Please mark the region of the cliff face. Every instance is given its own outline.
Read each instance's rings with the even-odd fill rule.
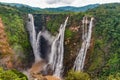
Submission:
[[[13,66],[11,61],[12,59],[13,54],[13,50],[11,48],[9,44],[8,39],[6,35],[6,34],[2,21],[0,17],[0,56],[1,54],[0,59],[0,65],[6,66],[6,68],[12,68]]]
[[[18,65],[21,65],[21,61],[20,63],[19,59],[16,59],[20,57],[16,56],[14,49],[10,46],[9,42],[8,37],[6,34],[5,29],[5,25],[4,27],[1,17],[0,19],[0,66],[1,66],[7,69],[11,69],[15,68],[18,69]]]
[[[34,57],[32,57],[29,59],[28,60],[29,56],[31,56],[32,50],[30,50],[31,47],[29,45],[29,41],[27,36],[27,32],[26,32],[22,22],[21,20],[23,20],[18,18],[19,17],[14,16],[12,20],[11,18],[11,23],[8,22],[10,15],[4,16],[3,15],[4,14],[0,14],[1,15],[3,16],[1,16],[0,21],[0,66],[8,69],[10,68],[14,69],[13,68],[21,70],[21,69],[29,67],[30,65],[34,60],[35,59],[31,59]],[[15,19],[16,19],[15,21],[17,20],[19,22],[15,23],[14,20]],[[28,63],[28,61],[29,61],[31,62]],[[26,61],[23,60],[27,59],[26,60]],[[25,47],[28,46],[30,47]],[[30,55],[28,55],[29,53]],[[23,64],[24,62],[25,64]],[[27,62],[28,64],[26,64]],[[28,50],[30,51],[27,51]]]
[[[118,35],[115,37],[116,34],[119,34],[118,30],[120,21],[119,23],[118,19],[120,16],[118,14],[118,18],[116,16],[113,16],[113,19],[109,17],[105,14],[100,17],[98,16],[102,13],[100,12],[101,13],[92,14],[95,18],[93,30],[91,42],[89,49],[88,49],[86,58],[85,62],[84,71],[90,73],[91,76],[93,77],[101,75],[101,73],[103,73],[107,74],[107,72],[111,73],[109,70],[113,71],[112,70],[113,66],[116,65],[117,65],[116,68],[117,71],[119,67],[119,57],[118,59],[119,53],[119,49],[117,45],[119,44],[118,41],[119,38],[117,37]],[[81,21],[84,15],[82,14],[78,14],[76,15],[69,15],[69,19],[66,28],[65,36],[64,51],[64,73],[65,77],[66,75],[69,70],[73,68],[73,65],[76,57],[81,47],[82,39],[82,31],[81,27],[82,25]],[[37,22],[35,22],[35,25],[39,25],[41,26],[37,26],[37,28],[44,27],[50,32],[54,35],[56,35],[58,32],[59,27],[61,23],[63,23],[67,15],[58,15],[51,14],[53,15],[47,14],[43,14],[39,17],[35,17],[35,21],[38,19],[36,18],[42,19]],[[40,25],[39,22],[40,21],[44,22]],[[115,40],[115,42],[113,43],[109,42],[112,41]],[[106,70],[104,73],[104,69]],[[103,23],[106,22],[107,24]],[[45,17],[44,18],[44,19],[41,18]],[[113,22],[116,21],[116,23]],[[111,26],[109,25],[110,23],[111,25]],[[47,49],[45,48],[44,48],[45,50]],[[116,48],[117,52],[115,50]],[[114,61],[116,61],[115,64]],[[115,65],[111,65],[112,64],[114,64]],[[112,34],[115,33],[114,35]],[[37,14],[36,16],[38,16]],[[95,74],[97,75],[94,75]]]
[[[98,77],[100,76],[105,77],[103,80],[106,80],[106,77],[107,76],[115,73],[115,74],[120,71],[120,67],[119,62],[120,64],[120,57],[119,59],[120,53],[120,47],[119,49],[120,41],[120,14],[117,13],[120,13],[120,4],[110,4],[110,6],[108,5],[105,6],[103,5],[95,9],[87,11],[88,12],[83,13],[79,13],[61,14],[34,14],[35,24],[37,32],[37,34],[40,29],[41,31],[44,26],[43,30],[46,29],[53,35],[55,36],[58,32],[61,23],[63,23],[66,17],[69,16],[69,19],[66,28],[65,34],[64,53],[64,75],[66,75],[69,70],[72,69],[75,59],[80,49],[82,41],[81,39],[82,35],[81,23],[82,17],[86,15],[93,16],[95,19],[95,27],[93,28],[93,32],[92,36],[91,43],[89,50],[88,49],[87,54],[85,62],[84,71],[89,73],[92,77]],[[29,40],[27,32],[24,27],[26,26],[24,25],[27,19],[24,20],[22,17],[26,18],[25,14],[22,14],[18,15],[14,9],[6,8],[5,6],[5,9],[0,7],[0,15],[3,21],[3,22],[0,19],[0,66],[10,68],[20,68],[24,66],[24,68],[27,68],[32,66],[30,64],[34,61],[34,57],[31,46],[29,43]],[[47,56],[47,54],[45,54],[50,52],[48,51],[47,53],[47,47],[49,48],[46,43],[45,39],[42,39],[42,44],[43,42],[42,49],[43,57]],[[33,66],[33,71],[34,69],[34,64]],[[14,63],[14,66],[11,64]],[[9,9],[11,10],[6,10]],[[5,27],[3,24],[4,23]]]
[[[8,39],[6,35],[5,31],[1,18],[0,19],[0,54],[5,55],[12,54],[13,52],[9,44]]]
[[[38,31],[43,29],[47,29],[51,34],[55,36],[58,32],[60,25],[61,24],[64,22],[66,17],[69,16],[68,22],[66,27],[65,34],[64,50],[64,71],[65,69],[64,75],[66,75],[69,70],[73,68],[73,66],[75,59],[78,54],[81,47],[82,39],[82,19],[84,16],[84,14],[71,15],[61,14],[34,14],[34,17],[36,30],[38,30]],[[89,49],[87,53],[87,57],[85,63],[86,66],[90,65],[87,63],[90,63],[89,60],[92,50],[93,52],[94,44],[94,37],[92,37],[91,42],[90,48]],[[41,47],[41,49],[46,51],[47,49],[47,47],[43,48],[42,47],[42,45]],[[42,43],[40,44],[46,46],[44,45],[48,45],[46,44]],[[47,53],[43,53],[41,52],[43,55]],[[48,56],[49,53],[48,52],[46,56]],[[90,19],[89,16],[88,19]]]

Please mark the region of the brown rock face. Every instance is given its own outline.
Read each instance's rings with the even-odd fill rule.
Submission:
[[[5,33],[5,31],[1,18],[0,19],[0,54],[4,55],[7,54],[12,54],[13,51],[12,50],[10,46],[9,45],[7,37]]]
[[[59,79],[53,76],[46,76],[44,77],[48,80],[62,80],[60,79]]]
[[[0,19],[0,66],[3,65],[1,66],[5,67],[9,69],[13,67],[12,60],[13,51],[12,50],[8,42],[8,41],[5,31],[1,18]]]
[[[45,61],[40,61],[38,62],[33,64],[31,69],[28,71],[32,74],[31,75],[35,74],[39,74],[43,69],[46,63]]]

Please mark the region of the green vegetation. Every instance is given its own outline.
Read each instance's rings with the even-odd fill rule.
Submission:
[[[3,68],[0,68],[0,80],[9,80],[7,79],[12,80],[28,80],[26,76],[20,72],[19,72],[15,70],[3,70]]]
[[[9,39],[10,45],[17,44],[21,44],[23,48],[27,48],[31,45],[29,45],[27,33],[24,26],[24,24],[25,26],[24,21],[21,15],[20,14],[20,13],[15,12],[18,10],[14,10],[14,7],[13,9],[9,9],[9,7],[7,8],[6,6],[5,10],[3,7],[0,7],[1,8],[0,11],[1,9],[0,13],[1,11],[0,16],[1,17],[5,26],[5,29],[7,33],[7,35]]]
[[[24,61],[24,59],[20,59],[25,62],[24,63],[28,61],[28,59],[27,59],[29,55],[29,54],[31,51],[31,47],[29,41],[28,34],[25,28],[25,23],[26,25],[25,20],[26,14],[24,14],[21,12],[20,12],[15,8],[7,6],[0,5],[0,18],[2,18],[3,23],[5,27],[5,29],[9,43],[12,49],[14,49],[15,53],[16,54],[20,55],[21,54],[23,55],[24,54],[27,60]],[[22,52],[19,52],[20,50]],[[21,58],[23,58],[22,56]],[[18,50],[19,48],[19,51]]]
[[[106,76],[110,77],[114,75],[114,77],[116,73],[120,73],[120,47],[119,49],[120,41],[120,19],[119,21],[120,17],[120,4],[116,4],[118,3],[114,4],[110,4],[102,5],[99,7],[95,9],[88,11],[88,15],[89,14],[94,16],[96,20],[95,19],[96,24],[94,29],[95,41],[95,45],[94,50],[91,56],[92,60],[91,65],[89,68],[90,73],[92,71],[96,73],[98,75],[96,76],[102,77]],[[111,80],[113,79],[109,79],[107,80]],[[104,78],[103,80],[105,80]],[[117,80],[116,78],[115,80]]]
[[[70,30],[68,29],[66,29],[65,33],[65,37],[68,38],[72,38],[74,33]]]
[[[120,80],[120,73],[117,73],[113,75],[109,75],[107,78],[107,80]]]
[[[42,14],[47,14],[45,13],[49,14],[53,14],[56,13],[54,14],[58,13],[56,14],[60,13],[58,14],[66,13],[67,14],[73,12],[84,12],[90,9],[92,9],[98,6],[99,6],[99,4],[95,4],[91,5],[91,4],[86,6],[80,7],[76,7],[68,6],[64,7],[52,8],[47,8],[43,9],[36,7],[32,7],[27,5],[14,3],[4,3],[0,2],[0,5],[6,5],[7,6],[16,8],[20,11],[24,13],[29,13]]]
[[[72,70],[71,69],[68,73],[67,78],[66,76],[65,80],[90,80],[90,78],[89,74],[82,72],[75,72]]]
[[[107,5],[102,5],[97,8],[93,9],[94,10],[89,10],[85,13],[75,13],[69,14],[69,21],[67,27],[66,26],[65,38],[70,38],[70,44],[67,44],[65,47],[65,59],[66,63],[68,59],[68,63],[71,58],[69,60],[68,57],[71,53],[70,51],[71,51],[74,49],[70,46],[74,46],[72,45],[75,41],[75,35],[79,35],[77,34],[79,33],[71,31],[69,28],[72,27],[76,27],[80,25],[81,24],[80,21],[84,15],[88,16],[89,17],[94,17],[95,19],[94,24],[95,22],[95,26],[93,30],[94,42],[94,48],[90,56],[90,63],[87,64],[91,65],[85,70],[88,72],[93,76],[90,77],[96,78],[97,76],[97,79],[103,77],[105,78],[103,79],[107,79],[109,76],[120,72],[120,52],[119,44],[120,40],[120,31],[119,33],[120,25],[120,6],[119,6],[120,4],[105,4]],[[66,19],[62,17],[61,18],[58,14],[57,17],[55,17],[49,21],[47,23],[47,28],[53,33],[57,32],[58,29],[61,22],[59,21],[63,21]],[[72,52],[74,52],[73,55],[75,55],[75,51]],[[69,64],[64,63],[67,65]],[[78,37],[77,40],[78,42]],[[65,15],[67,15],[66,13]],[[72,57],[71,55],[70,57]],[[69,67],[68,65],[67,67]]]
[[[120,80],[120,73],[113,73],[115,74],[111,74],[107,76],[102,76],[98,79],[101,80]]]
[[[65,14],[60,14],[60,15],[58,14],[58,15],[57,14],[51,15],[51,17],[49,17],[48,21],[46,22],[47,29],[53,34],[59,31],[58,30],[61,24],[64,23],[66,16]],[[50,15],[49,16],[50,16]]]
[[[81,42],[80,43],[81,35],[80,37],[81,33],[80,28],[78,28],[79,32],[72,30],[71,31],[71,27],[80,27],[81,25],[81,21],[83,16],[93,17],[95,18],[94,22],[95,26],[93,30],[93,42],[94,42],[92,51],[88,51],[90,55],[88,64],[86,68],[85,67],[85,72],[87,72],[91,75],[90,76],[86,73],[82,72],[75,72],[72,70],[70,71],[65,79],[68,80],[90,80],[90,77],[95,80],[119,80],[120,78],[120,47],[119,49],[120,43],[120,4],[114,3],[116,4],[108,4],[102,5],[94,9],[86,11],[87,12],[82,13],[74,12],[76,13],[70,12],[64,12],[60,13],[45,11],[43,12],[47,14],[42,14],[42,16],[45,15],[47,19],[44,23],[47,29],[54,35],[56,35],[61,24],[64,23],[66,17],[69,16],[69,20],[67,26],[66,25],[65,38],[65,54],[64,63],[66,72],[70,69],[71,69],[73,63],[76,56],[77,50],[80,46]],[[29,56],[28,54],[30,53],[31,49],[30,44],[28,39],[28,35],[25,29],[25,23],[26,13],[30,12],[33,13],[37,14],[41,12],[37,11],[39,12],[27,8],[25,7],[19,8],[7,6],[0,5],[0,17],[2,18],[9,41],[10,45],[14,50],[15,48],[16,53],[20,51],[27,56]],[[6,74],[11,74],[10,77],[13,77],[15,80],[18,76],[17,73],[15,71],[11,70],[9,71],[8,69],[8,73],[6,70],[5,73]],[[38,25],[39,23],[39,21],[43,20],[41,19],[36,22]],[[4,71],[1,69],[0,71]],[[1,72],[0,75],[1,77]],[[69,55],[69,59],[68,57]]]

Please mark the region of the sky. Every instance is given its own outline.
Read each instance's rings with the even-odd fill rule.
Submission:
[[[79,7],[84,6],[89,4],[93,4],[100,3],[98,4],[110,3],[119,2],[120,4],[120,0],[0,0],[0,2],[15,3],[20,3],[29,5],[33,7],[47,8],[54,7],[69,6],[74,6]]]

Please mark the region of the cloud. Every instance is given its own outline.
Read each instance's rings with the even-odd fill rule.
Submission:
[[[62,3],[66,4],[70,4],[74,1],[72,0],[46,0],[47,3],[50,4]]]
[[[70,4],[76,0],[72,1],[74,0],[61,0],[63,3]]]
[[[90,4],[94,4],[99,3],[101,4],[106,3],[119,2],[120,4],[120,0],[103,0],[105,1],[101,0],[0,0],[0,2],[15,3],[17,3],[26,4],[34,7],[47,8],[53,7],[51,8],[55,7],[68,6],[74,6],[78,7],[83,6]]]

